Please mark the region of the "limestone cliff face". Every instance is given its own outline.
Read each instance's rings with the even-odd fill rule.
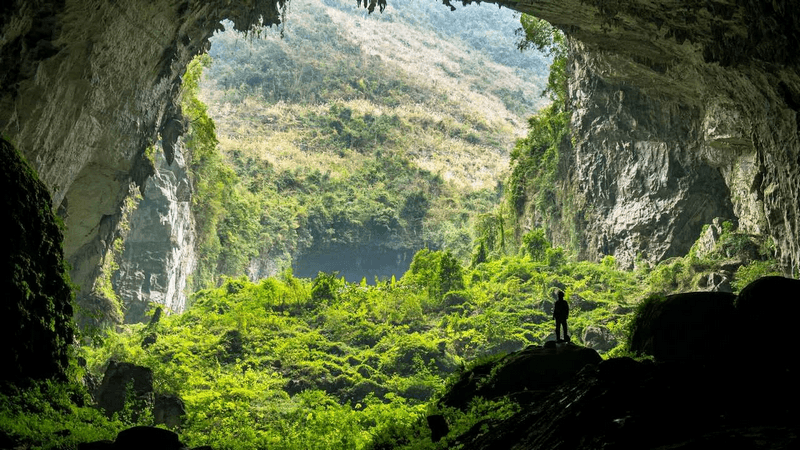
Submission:
[[[574,204],[565,206],[565,210],[574,212],[582,224],[577,227],[583,234],[579,248],[581,257],[595,260],[607,254],[614,255],[623,266],[631,267],[636,258],[657,262],[673,256],[684,256],[698,237],[704,224],[710,223],[716,217],[734,218],[730,191],[721,171],[704,158],[702,111],[693,105],[682,105],[648,94],[644,87],[604,80],[604,53],[587,53],[584,46],[576,43],[573,47],[569,88],[570,98],[575,108],[571,125],[574,141],[564,152],[567,163],[563,164],[565,192],[571,192]]]
[[[787,271],[798,275],[800,259],[800,54],[795,47],[800,37],[800,13],[792,2],[743,0],[616,2],[596,0],[520,1],[500,2],[542,18],[563,29],[575,43],[570,76],[570,97],[578,111],[573,117],[575,145],[570,154],[566,189],[572,190],[587,215],[565,218],[586,226],[581,255],[593,259],[602,254],[616,254],[623,262],[631,262],[640,253],[652,261],[685,251],[698,234],[698,224],[717,214],[724,216],[731,211],[744,231],[771,235]]]
[[[168,163],[162,151],[155,154],[155,173],[146,181],[141,200],[129,220],[130,231],[126,238],[117,273],[114,280],[114,289],[125,307],[124,318],[127,323],[145,322],[145,313],[152,303],[165,306],[168,311],[181,312],[185,309],[187,279],[195,266],[194,239],[194,223],[190,209],[191,191],[181,145],[176,145],[173,163]]]

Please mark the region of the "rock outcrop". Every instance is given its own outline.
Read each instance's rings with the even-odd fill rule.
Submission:
[[[672,295],[665,298],[654,297],[644,300],[634,321],[634,327],[630,339],[631,350],[638,353],[651,355],[661,361],[707,360],[719,357],[729,358],[734,347],[731,340],[719,338],[732,334],[737,329],[734,305],[735,295],[721,292],[692,292]]]
[[[127,403],[131,403],[141,410],[148,407],[152,407],[154,401],[153,384],[153,373],[151,369],[130,363],[111,360],[105,372],[102,382],[95,395],[98,406],[110,417],[115,413],[122,412]],[[138,415],[142,411],[134,411]]]
[[[181,312],[185,309],[187,280],[195,265],[194,238],[194,224],[190,207],[191,189],[181,146],[176,146],[173,161],[169,164],[164,153],[158,150],[155,155],[155,172],[145,183],[141,201],[131,215],[129,223],[130,231],[126,238],[118,269],[114,279],[114,288],[125,307],[125,323],[145,322],[147,309],[153,304],[163,305],[167,311]]]
[[[542,346],[531,346],[521,351],[512,353],[498,360],[474,367],[469,371],[462,373],[459,379],[439,401],[439,406],[465,409],[470,401],[476,397],[491,399],[522,393],[526,394],[540,394],[555,387],[571,378],[586,365],[599,363],[602,359],[596,351],[567,343],[558,345],[553,340]]]
[[[164,450],[190,450],[181,443],[178,435],[171,431],[153,427],[142,426],[138,426],[120,431],[114,441],[98,441],[89,443],[79,444],[78,450],[99,450],[103,449],[114,450],[138,450],[146,448]],[[211,450],[211,447],[200,447],[195,450]]]
[[[629,346],[633,352],[654,356],[656,360],[672,362],[730,360],[740,353],[751,354],[750,359],[774,359],[770,364],[787,364],[780,356],[782,349],[781,343],[793,341],[793,324],[800,311],[800,280],[776,276],[757,279],[742,289],[738,296],[730,293],[718,292],[690,292],[661,297],[650,297],[643,302],[633,320]],[[740,336],[747,332],[761,333],[752,338]]]

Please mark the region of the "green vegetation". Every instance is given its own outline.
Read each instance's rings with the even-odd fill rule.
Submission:
[[[703,249],[700,240],[693,246],[688,255],[664,260],[653,268],[644,264],[638,269],[648,281],[650,293],[670,293],[699,290],[707,287],[707,278],[710,273],[725,273],[734,292],[738,292],[748,284],[758,278],[771,275],[781,275],[778,262],[775,258],[774,247],[771,238],[743,233],[736,230],[733,222],[725,221],[718,227],[719,235],[712,248]],[[709,226],[706,226],[701,234],[706,236]]]
[[[540,344],[554,333],[550,314],[554,288],[564,289],[573,306],[569,322],[572,338],[578,342],[588,326],[606,327],[618,345],[604,356],[626,356],[632,313],[646,293],[664,289],[664,272],[669,270],[673,288],[649,297],[655,300],[682,288],[691,275],[670,269],[676,261],[649,270],[619,271],[610,256],[599,263],[569,261],[560,249],[551,247],[540,230],[530,233],[520,254],[492,258],[465,269],[449,252],[424,250],[416,254],[409,270],[402,278],[372,285],[348,283],[335,274],[321,273],[313,279],[297,279],[289,272],[253,283],[244,278],[227,278],[220,287],[202,290],[193,295],[193,306],[183,314],[166,316],[154,326],[128,325],[119,333],[110,329],[96,343],[80,348],[89,372],[98,378],[111,358],[152,367],[157,392],[178,394],[186,401],[188,415],[179,433],[189,446],[209,445],[221,449],[270,448],[284,449],[319,448],[451,448],[454,437],[484,419],[509,415],[514,411],[514,403],[477,400],[465,411],[435,409],[434,401],[459,372],[532,344]],[[76,442],[112,437],[120,429],[137,424],[152,424],[152,416],[129,410],[107,420],[89,405],[84,388],[75,383],[43,383],[24,391],[13,391],[0,398],[0,429],[16,440],[38,448],[73,448]],[[441,442],[433,445],[424,417],[431,413],[445,414],[453,432]],[[142,346],[143,339],[154,332],[158,338],[154,344]],[[724,256],[726,238],[711,253]],[[72,369],[72,379],[77,380],[83,370]]]
[[[191,446],[207,444],[215,448],[378,448],[377,442],[404,444],[416,448],[430,438],[423,422],[430,398],[443,390],[447,378],[470,360],[508,352],[541,342],[552,333],[552,324],[545,311],[552,302],[552,286],[566,284],[567,295],[579,295],[586,306],[570,319],[575,337],[589,324],[617,322],[621,316],[611,311],[622,302],[635,299],[639,288],[632,274],[616,271],[612,264],[570,263],[552,265],[523,256],[504,257],[466,270],[449,252],[422,250],[415,256],[410,269],[401,279],[372,286],[348,283],[332,274],[321,273],[313,280],[294,278],[290,272],[252,284],[245,278],[228,278],[220,287],[196,292],[189,311],[164,318],[156,325],[157,343],[142,348],[142,339],[153,330],[141,325],[131,325],[122,333],[109,332],[100,347],[84,349],[90,372],[99,374],[111,357],[153,368],[158,391],[179,394],[187,402],[188,416],[181,434]],[[471,413],[445,411],[452,424],[472,425],[483,414],[498,406],[477,403]]]
[[[55,382],[46,380],[33,383],[23,389],[11,386],[3,386],[0,396],[0,436],[13,437],[22,448],[51,449],[74,449],[81,443],[114,438],[118,432],[125,428],[137,424],[117,419],[109,420],[96,408],[89,406],[90,398],[85,387],[76,381],[68,382]]]
[[[193,281],[195,288],[217,285],[222,275],[232,275],[244,273],[250,259],[258,255],[263,238],[260,220],[264,213],[263,200],[248,190],[240,181],[233,169],[227,164],[219,151],[215,123],[208,114],[207,106],[198,98],[200,77],[204,66],[210,65],[209,55],[201,55],[190,63],[183,79],[182,92],[182,108],[190,123],[186,144],[189,151],[189,164],[194,188],[192,208],[195,217],[197,234],[197,250],[200,257]]]
[[[209,445],[218,449],[259,448],[299,449],[304,448],[452,448],[454,436],[487,419],[506,417],[517,407],[508,401],[492,402],[476,399],[466,411],[434,408],[435,400],[460,372],[531,344],[540,344],[552,334],[553,289],[563,289],[573,305],[569,323],[572,336],[579,343],[588,326],[606,327],[617,345],[604,356],[629,355],[626,341],[632,328],[631,313],[647,293],[653,299],[691,287],[699,275],[726,267],[733,258],[740,262],[732,281],[735,288],[773,268],[770,245],[736,231],[732,223],[717,224],[720,233],[713,248],[702,248],[699,242],[689,255],[650,268],[642,265],[635,272],[619,271],[611,256],[598,263],[570,261],[563,249],[551,247],[542,228],[525,233],[519,245],[504,240],[503,213],[481,215],[484,245],[493,248],[466,269],[451,252],[424,249],[416,254],[405,276],[371,285],[349,283],[334,274],[320,273],[313,280],[294,277],[290,271],[254,284],[245,278],[225,278],[220,286],[195,292],[189,311],[164,318],[154,326],[128,325],[119,332],[110,329],[80,349],[89,373],[98,378],[111,358],[151,367],[157,392],[178,394],[186,401],[188,415],[179,432],[189,446]],[[79,442],[111,438],[124,427],[152,424],[152,415],[137,413],[135,405],[108,419],[93,408],[80,382],[84,370],[72,368],[69,383],[43,382],[23,391],[7,387],[0,399],[0,429],[16,442],[38,449],[73,448]],[[444,414],[453,432],[439,443],[433,444],[424,418],[431,413]],[[418,195],[406,208],[411,216],[421,202]],[[143,347],[143,340],[155,333],[157,340]]]
[[[511,174],[509,178],[507,201],[513,213],[515,236],[519,237],[522,232],[518,218],[531,217],[536,225],[543,228],[545,234],[552,236],[556,231],[550,227],[563,227],[559,222],[570,215],[564,210],[573,206],[565,199],[566,191],[559,186],[558,179],[564,175],[558,171],[563,147],[569,146],[569,125],[571,111],[567,98],[567,75],[566,71],[567,49],[564,34],[543,20],[524,14],[520,18],[522,28],[517,32],[523,36],[517,46],[521,50],[535,48],[553,56],[547,86],[543,93],[550,99],[550,104],[528,120],[529,127],[527,136],[517,142],[511,154]],[[575,230],[571,230],[569,241],[577,242],[579,238]]]

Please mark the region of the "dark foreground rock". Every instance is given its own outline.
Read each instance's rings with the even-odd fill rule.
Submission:
[[[530,346],[523,350],[506,356],[499,360],[480,365],[464,373],[452,388],[440,400],[440,406],[464,409],[473,398],[478,397],[489,399],[515,394],[531,395],[548,391],[571,378],[586,365],[599,363],[602,359],[595,350],[581,347],[571,344],[556,345],[552,341],[542,347]]]
[[[757,279],[744,288],[738,295],[720,292],[694,292],[677,294],[645,302],[634,319],[634,329],[630,339],[630,347],[633,352],[652,356],[658,361],[688,361],[707,362],[713,360],[728,361],[743,353],[763,367],[769,366],[778,371],[787,370],[794,366],[794,362],[782,356],[786,350],[786,344],[793,341],[795,324],[800,312],[800,280],[776,276]]]
[[[139,426],[124,430],[119,433],[114,441],[105,440],[81,444],[78,445],[78,450],[189,450],[189,448],[183,445],[180,441],[179,437],[176,433],[163,429],[152,427]],[[203,446],[205,447],[198,447],[192,450],[212,450],[211,447]]]
[[[98,406],[104,410],[109,417],[124,409],[126,401],[133,401],[144,407],[153,405],[153,374],[151,369],[130,363],[111,360],[105,372],[104,377],[96,396]]]
[[[728,356],[730,340],[725,339],[736,331],[734,306],[735,294],[720,292],[692,292],[672,295],[660,300],[646,301],[634,320],[635,327],[631,337],[631,350],[637,353],[651,355],[662,361],[702,360]]]
[[[774,276],[758,279],[747,286],[740,292],[735,301],[735,307],[740,320],[741,326],[759,333],[757,339],[749,340],[743,343],[750,353],[763,355],[771,360],[792,363],[781,355],[785,350],[785,344],[793,341],[796,334],[796,323],[800,314],[800,280]],[[763,345],[770,342],[774,345]]]
[[[577,450],[734,448],[739,449],[800,449],[800,392],[790,339],[769,339],[792,331],[786,324],[797,319],[799,281],[769,276],[743,289],[739,297],[715,292],[679,294],[651,304],[638,312],[639,350],[655,357],[654,361],[638,362],[628,357],[584,362],[570,377],[568,369],[555,376],[557,367],[577,367],[578,356],[591,351],[570,345],[529,349],[477,367],[463,376],[444,396],[440,405],[461,407],[478,395],[488,399],[507,398],[517,403],[520,410],[507,419],[485,419],[460,436],[446,436],[448,446],[477,450],[501,449]],[[764,332],[764,339],[753,339],[753,332]]]
[[[505,421],[480,423],[456,440],[468,449],[657,449],[733,448],[748,449],[781,449],[798,448],[800,429],[796,400],[798,391],[794,381],[784,374],[761,373],[757,367],[735,373],[734,368],[742,369],[740,362],[727,366],[706,367],[688,363],[640,363],[628,358],[616,358],[586,367],[575,377],[534,402],[521,402],[521,411]]]

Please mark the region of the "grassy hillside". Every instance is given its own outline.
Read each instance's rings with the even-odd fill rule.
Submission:
[[[472,252],[472,232],[478,216],[491,211],[499,201],[511,146],[523,133],[524,117],[540,107],[546,59],[540,55],[519,53],[512,45],[516,21],[508,11],[486,14],[486,9],[465,8],[453,14],[437,5],[413,1],[389,7],[383,14],[368,15],[351,2],[292,2],[284,30],[266,29],[246,35],[227,30],[215,36],[210,53],[212,60],[199,96],[208,106],[225,163],[233,167],[237,181],[261,210],[261,230],[251,236],[264,244],[246,252],[253,264],[216,262],[218,273],[234,276],[248,269],[252,279],[275,274],[292,263],[299,276],[313,276],[319,270],[339,270],[351,281],[403,274],[416,250],[424,247],[449,249],[465,262]],[[493,45],[481,36],[504,37]]]

